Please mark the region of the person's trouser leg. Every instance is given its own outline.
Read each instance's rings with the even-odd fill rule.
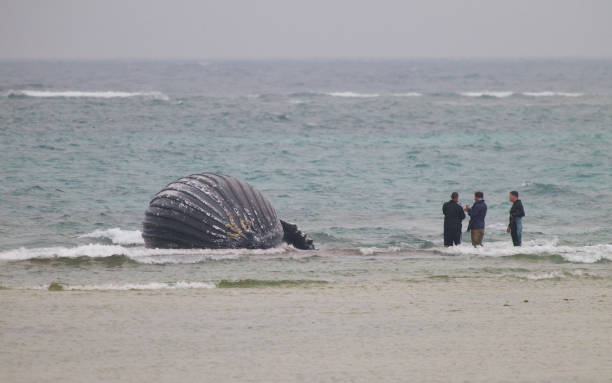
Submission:
[[[472,244],[474,247],[478,246],[482,246],[482,243],[484,235],[484,229],[472,229],[471,232],[471,238]]]
[[[521,218],[516,218],[514,222],[510,225],[511,230],[511,234],[514,246],[521,246],[522,244],[522,222]]]
[[[461,226],[458,226],[455,231],[455,235],[453,240],[455,245],[457,245],[461,244],[461,239],[462,231]]]
[[[512,240],[514,246],[519,246],[518,242],[517,233],[517,227],[515,222],[512,222],[510,225],[510,229]]]
[[[443,234],[444,240],[444,246],[452,246],[453,244],[453,231],[450,229],[452,228],[445,227],[444,230],[444,236]]]

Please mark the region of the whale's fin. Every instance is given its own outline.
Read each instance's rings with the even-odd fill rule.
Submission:
[[[280,220],[284,233],[283,240],[287,243],[293,245],[295,248],[303,250],[315,250],[313,239],[306,234],[302,232],[298,229],[296,225]]]

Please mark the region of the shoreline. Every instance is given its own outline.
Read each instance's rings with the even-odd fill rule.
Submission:
[[[422,281],[417,283],[389,282],[369,285],[335,284],[319,286],[131,291],[70,291],[0,290],[0,303],[4,309],[0,322],[0,380],[13,382],[92,381],[271,381],[275,382],[322,381],[606,381],[612,374],[612,321],[611,281],[595,279],[523,281],[455,279]]]

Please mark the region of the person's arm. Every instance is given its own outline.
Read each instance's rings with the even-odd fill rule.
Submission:
[[[472,218],[477,217],[481,214],[482,208],[481,204],[475,204],[472,208],[468,209],[468,213]]]
[[[459,217],[461,221],[465,219],[466,217],[465,212],[461,208],[459,205]]]
[[[517,217],[521,217],[521,218],[525,216],[525,213],[523,205],[521,200],[521,202],[519,202],[519,207]]]
[[[506,232],[509,233],[511,232],[511,225],[514,219],[513,214],[513,210],[514,206],[513,206],[510,211],[509,218],[509,224],[508,224]]]
[[[510,210],[509,217],[509,224],[507,227],[507,233],[510,233],[512,223],[515,221],[518,208],[517,207],[518,204],[514,203]]]
[[[446,216],[447,209],[447,205],[445,202],[442,207],[443,216],[444,215]]]

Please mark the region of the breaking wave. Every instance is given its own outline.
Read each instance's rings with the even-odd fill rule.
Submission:
[[[118,245],[90,244],[72,247],[22,248],[0,252],[0,262],[53,259],[59,259],[63,258],[72,259],[85,257],[90,258],[107,258],[119,256],[124,256],[135,262],[145,264],[187,264],[198,263],[210,260],[224,260],[239,259],[246,256],[262,256],[277,255],[292,252],[293,248],[287,245],[269,249],[148,249],[141,246],[135,247],[129,247]]]
[[[514,92],[510,91],[481,91],[479,92],[461,92],[460,95],[468,97],[479,98],[505,98],[514,95]]]
[[[403,93],[392,93],[391,96],[398,97],[419,97],[423,96],[423,94],[416,92],[407,92]]]
[[[327,95],[335,97],[354,98],[375,98],[381,96],[377,93],[359,93],[351,92],[345,91],[347,92],[333,92],[327,93]]]
[[[73,90],[61,91],[39,90],[10,90],[7,94],[8,97],[22,97],[45,98],[102,98],[106,99],[117,98],[125,98],[140,97],[166,101],[170,98],[165,94],[159,91],[137,92],[111,91],[79,91]]]
[[[471,91],[469,92],[460,92],[459,95],[468,97],[477,98],[505,98],[513,96],[540,97],[570,97],[572,98],[584,96],[584,93],[572,92],[555,92],[551,91],[531,92],[500,91]]]
[[[105,238],[110,240],[113,244],[126,245],[144,245],[144,240],[141,231],[137,230],[133,231],[127,230],[123,230],[119,228],[112,228],[104,230],[96,230],[90,233],[84,234],[79,236],[79,238]]]
[[[522,93],[522,95],[530,97],[580,97],[584,95],[583,93],[571,92],[557,92],[547,91],[543,91],[541,92],[526,92]]]
[[[592,263],[604,261],[612,261],[612,244],[604,244],[584,246],[568,246],[558,245],[556,240],[552,241],[533,241],[525,242],[522,247],[514,247],[510,242],[487,242],[484,247],[475,248],[466,243],[451,248],[434,250],[444,255],[464,255],[481,256],[504,257],[527,258],[534,260],[543,259],[549,259],[554,261],[557,259],[562,262],[581,263]]]

